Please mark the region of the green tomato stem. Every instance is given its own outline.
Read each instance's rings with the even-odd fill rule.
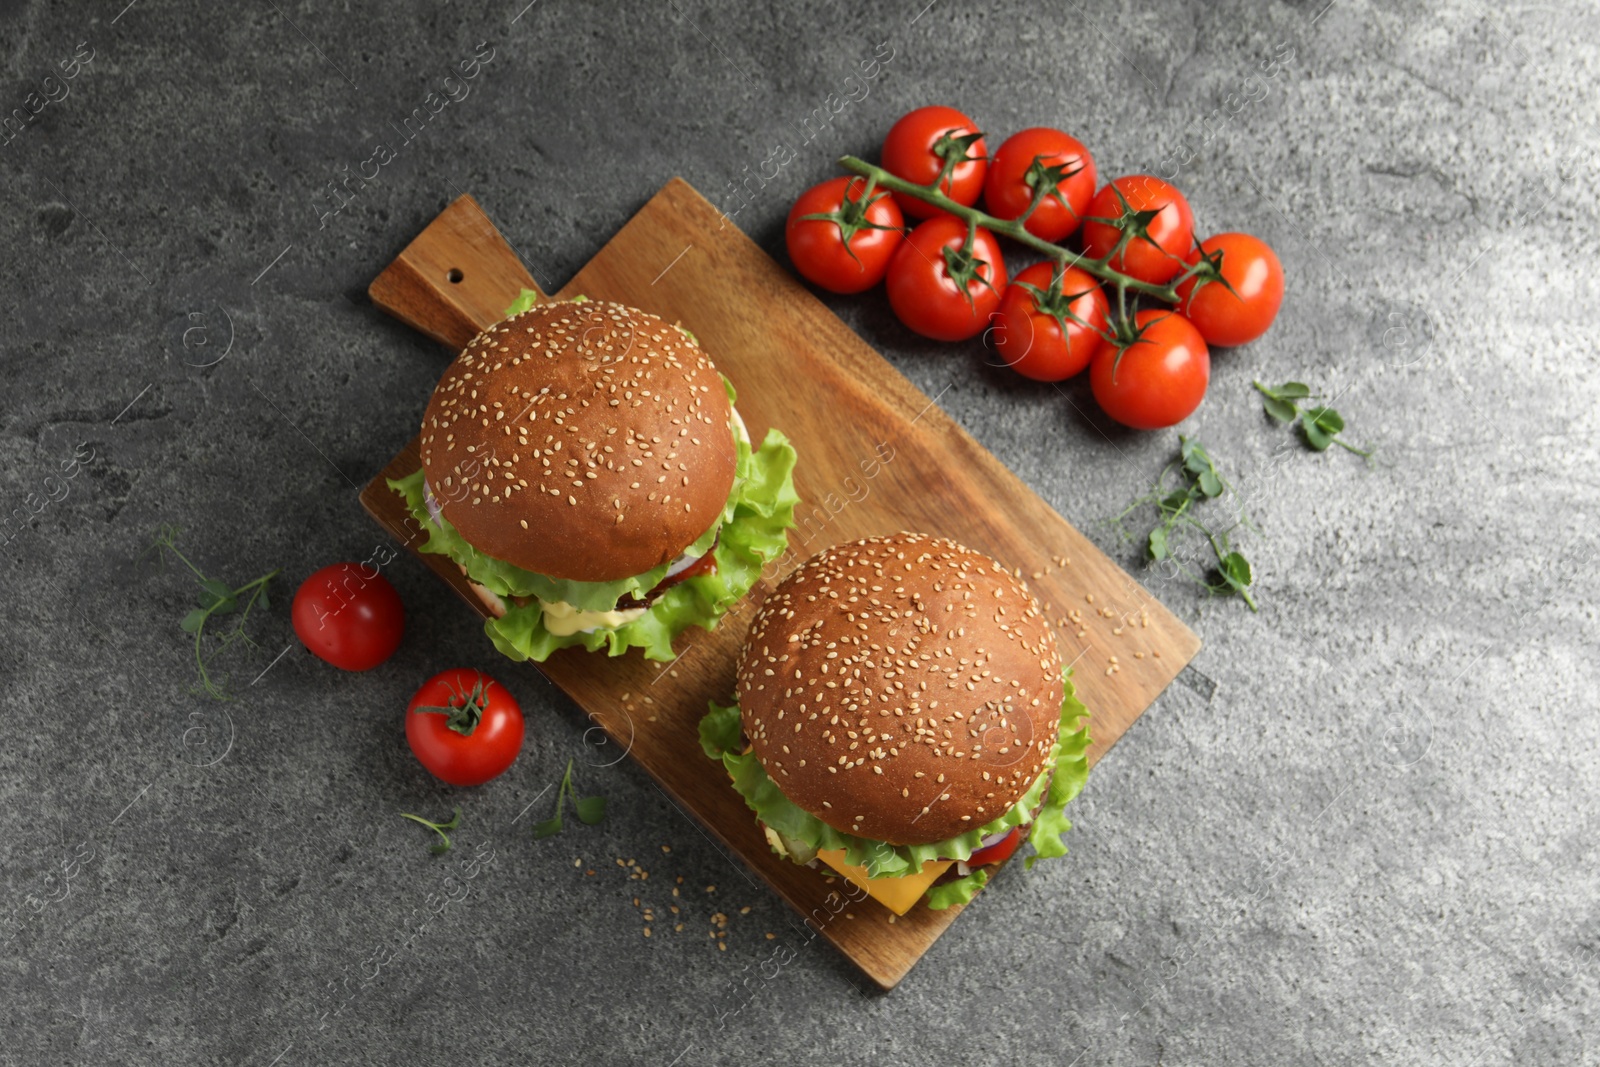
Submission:
[[[168,540],[159,543],[165,547],[176,557],[196,576],[197,580],[203,581],[205,577],[203,573],[180,551],[172,541]]]
[[[1332,442],[1353,453],[1371,459],[1372,451],[1362,450],[1345,442],[1342,437],[1336,434],[1332,438]]]
[[[281,568],[262,576],[234,590],[233,593],[236,598],[248,590],[259,587],[264,585],[281,573]]]
[[[1020,216],[1014,221],[1025,228],[1026,222],[1031,218],[1038,208],[1054,189],[1054,185],[1040,182],[1034,184],[1033,194],[1028,206]],[[1036,167],[1039,162],[1037,156],[1035,162]]]

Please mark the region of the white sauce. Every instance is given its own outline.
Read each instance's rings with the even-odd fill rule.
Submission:
[[[637,619],[645,614],[647,608],[603,611],[583,611],[564,601],[547,602],[540,599],[545,629],[554,636],[567,636],[578,633],[587,633],[602,629],[615,629]]]

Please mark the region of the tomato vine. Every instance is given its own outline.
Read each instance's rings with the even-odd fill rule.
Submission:
[[[1136,226],[1141,216],[1137,211],[1128,219],[1098,218],[1094,220],[1125,229],[1116,246],[1102,257],[1091,257],[1041,238],[1027,230],[1025,224],[1030,215],[1047,197],[1049,188],[1037,193],[1028,208],[1016,219],[1001,219],[973,206],[963,205],[939,190],[940,183],[944,180],[952,160],[946,156],[946,167],[932,183],[923,185],[905,180],[883,168],[853,156],[843,156],[838,162],[844,169],[867,179],[875,186],[920,200],[967,223],[968,237],[959,254],[970,254],[978,227],[1009,238],[1045,256],[1056,265],[1053,295],[1060,296],[1059,282],[1067,267],[1077,267],[1116,289],[1116,296],[1109,340],[1124,346],[1138,339],[1128,307],[1129,291],[1175,305],[1180,301],[1179,287],[1193,278],[1200,284],[1216,281],[1226,285],[1216,257],[1201,257],[1163,285],[1140,280],[1110,264],[1138,233],[1125,227]]]

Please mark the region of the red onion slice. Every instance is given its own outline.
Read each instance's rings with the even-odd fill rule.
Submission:
[[[424,480],[423,487],[424,500],[430,515],[435,523],[442,526],[442,511],[426,480]]]

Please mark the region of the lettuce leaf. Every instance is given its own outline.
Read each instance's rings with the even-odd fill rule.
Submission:
[[[544,298],[536,291],[522,288],[517,299],[505,310],[505,317],[509,318],[526,311],[542,302]],[[588,298],[582,295],[571,297],[568,302],[575,303],[587,302]]]
[[[1027,858],[1027,868],[1037,859],[1066,855],[1067,849],[1060,836],[1071,828],[1064,807],[1080,793],[1087,781],[1088,711],[1076,696],[1069,669],[1063,670],[1064,693],[1057,738],[1050,758],[1055,773],[1043,772],[1014,806],[991,823],[942,841],[918,845],[895,845],[838,831],[790,801],[764,771],[754,751],[740,754],[741,729],[739,707],[713,704],[699,726],[700,743],[708,757],[720,760],[733,780],[734,788],[760,820],[781,834],[816,849],[844,849],[847,863],[864,866],[873,877],[895,877],[918,873],[924,864],[940,859],[966,860],[979,848],[984,837],[1028,823],[1031,812],[1038,806],[1028,837],[1037,854]],[[966,877],[963,888],[946,888],[939,898],[948,904],[967,901],[985,882]]]
[[[701,746],[707,757],[714,760],[723,760],[726,754],[737,754],[740,747],[741,726],[741,714],[737,705],[722,706],[712,702],[706,715],[699,721],[698,732]]]
[[[522,289],[517,298],[506,310],[504,317],[508,318],[529,310],[540,302],[541,296],[536,290]]]
[[[623,594],[647,592],[665,576],[667,565],[620,582],[586,583],[554,579],[515,567],[474,549],[444,517],[435,523],[423,499],[423,471],[388,483],[405,498],[411,514],[430,535],[420,551],[445,554],[467,569],[468,577],[508,600],[505,617],[485,621],[486,633],[501,652],[516,660],[542,661],[558,648],[576,646],[620,656],[630,647],[643,648],[648,659],[673,660],[672,641],[692,624],[711,629],[730,606],[748,593],[766,564],[784,553],[798,498],[792,483],[797,453],[782,432],[770,429],[760,448],[752,452],[748,439],[736,434],[738,454],[734,485],[719,519],[691,548],[702,555],[715,538],[716,571],[679,582],[654,602],[644,615],[618,628],[556,637],[544,629],[542,608],[536,603],[521,607],[509,602],[510,596],[531,596],[546,600],[564,600],[586,610],[610,610]]]
[[[943,910],[957,904],[965,905],[971,901],[978,891],[987,884],[988,874],[987,869],[979,869],[965,876],[931,886],[926,893],[924,898],[930,910]]]
[[[1069,850],[1061,838],[1072,826],[1065,814],[1065,807],[1080,793],[1087,783],[1089,771],[1087,751],[1091,741],[1087,727],[1077,728],[1076,719],[1088,716],[1087,708],[1076,698],[1073,684],[1064,676],[1066,697],[1064,701],[1060,732],[1055,753],[1055,769],[1045,801],[1030,827],[1028,840],[1035,852],[1024,860],[1024,869],[1029,871],[1038,859],[1064,857]]]

